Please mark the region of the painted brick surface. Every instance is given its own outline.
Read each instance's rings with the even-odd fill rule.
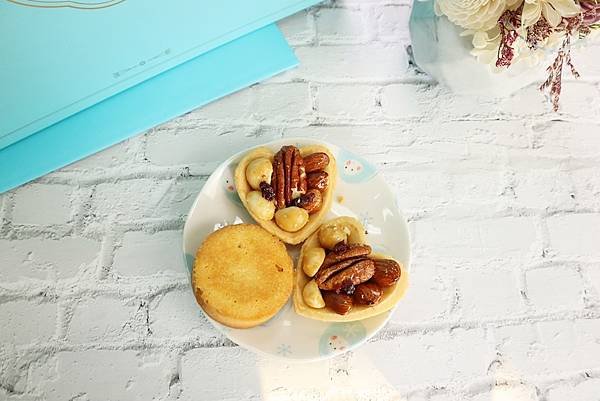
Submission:
[[[583,307],[583,284],[580,276],[577,271],[563,265],[559,265],[536,269],[526,272],[527,288],[527,296],[529,300],[536,309],[543,310],[569,309],[574,310],[579,309]]]
[[[48,359],[44,364],[40,364],[32,369],[33,383],[31,387],[38,394],[44,394],[44,399],[49,400],[85,399],[93,401],[127,399],[140,400],[158,399],[167,395],[168,391],[169,376],[163,372],[163,365],[166,361],[165,356],[130,350],[87,350],[85,351],[63,351]]]
[[[41,304],[24,301],[15,301],[4,303],[0,307],[0,321],[2,321],[2,329],[0,333],[0,338],[3,344],[15,344],[20,345],[48,341],[54,336],[56,329],[57,308],[55,304],[47,303]]]
[[[4,283],[16,283],[29,279],[38,279],[42,280],[63,279],[73,278],[81,271],[95,266],[98,252],[100,248],[100,243],[91,239],[79,237],[66,236],[59,239],[34,238],[18,240],[0,240],[0,255],[2,255],[2,268],[0,272],[0,280]]]
[[[14,207],[12,213],[12,220],[14,224],[48,225],[55,224],[64,224],[68,223],[70,216],[70,195],[72,190],[70,187],[62,185],[39,185],[34,184],[16,190],[14,197]]]
[[[0,197],[0,400],[224,400],[585,401],[600,401],[600,158],[600,72],[596,46],[575,61],[584,79],[564,82],[562,110],[554,115],[534,84],[503,100],[455,95],[410,67],[405,49],[410,41],[407,26],[411,2],[407,0],[331,0],[279,23],[301,61],[300,67],[168,122],[125,142]],[[179,252],[184,219],[196,195],[218,164],[242,149],[275,139],[302,136],[321,139],[354,150],[375,163],[396,193],[412,232],[413,261],[410,290],[384,330],[355,352],[325,362],[298,364],[257,356],[236,346],[210,325],[195,305]]]
[[[221,337],[219,333],[215,331],[196,305],[193,293],[188,287],[181,291],[173,291],[156,300],[151,306],[150,315],[149,328],[152,332],[153,336],[166,338],[181,337],[187,337],[200,338],[206,341],[210,337],[216,336]]]
[[[107,342],[111,340],[127,340],[134,335],[131,321],[136,309],[133,305],[118,299],[103,298],[97,299],[93,299],[84,300],[73,306],[74,310],[70,319],[67,337],[70,342],[77,343]]]
[[[180,269],[174,269],[173,262],[182,257],[182,240],[180,231],[161,231],[153,234],[137,231],[125,232],[121,246],[116,250],[113,265],[116,273],[122,276],[147,276],[164,274],[178,276],[185,276],[185,271],[183,267]]]
[[[567,399],[576,399],[580,401],[593,401],[598,399],[599,397],[598,389],[600,388],[600,380],[596,379],[592,379],[576,384],[572,384],[566,383],[550,390],[548,394],[548,401],[555,401]]]

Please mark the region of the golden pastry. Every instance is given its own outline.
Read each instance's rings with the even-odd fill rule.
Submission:
[[[291,293],[293,285],[293,263],[283,243],[273,235],[257,225],[241,224],[225,227],[209,235],[198,250],[195,261],[192,276],[192,286],[198,303],[211,318],[227,326],[235,328],[247,328],[256,326],[265,322],[274,316],[286,303]]]

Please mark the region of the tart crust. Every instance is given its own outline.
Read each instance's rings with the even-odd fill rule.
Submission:
[[[236,189],[241,200],[247,211],[260,226],[286,243],[294,245],[302,242],[318,229],[323,220],[330,209],[337,179],[337,170],[335,158],[329,149],[320,145],[311,145],[298,148],[303,158],[313,153],[322,152],[327,154],[330,160],[329,165],[323,170],[329,174],[329,183],[328,188],[322,193],[323,199],[321,209],[317,212],[310,215],[307,223],[303,228],[296,232],[289,232],[282,229],[276,224],[274,220],[264,220],[257,217],[248,207],[246,197],[249,192],[253,191],[246,179],[246,170],[249,163],[258,158],[267,158],[273,162],[274,156],[274,152],[265,147],[258,148],[251,151],[242,158],[235,170],[234,177]]]
[[[401,262],[401,276],[397,283],[391,287],[383,288],[382,300],[376,305],[372,306],[358,305],[354,305],[350,311],[345,315],[338,314],[326,307],[320,309],[312,308],[305,303],[302,294],[304,287],[311,279],[303,271],[302,266],[302,262],[305,252],[309,249],[315,247],[320,247],[318,236],[318,231],[315,231],[303,244],[295,271],[295,278],[293,298],[294,307],[297,314],[309,318],[322,321],[345,322],[361,320],[372,317],[391,310],[404,295],[408,286],[409,279],[408,274]],[[342,224],[351,228],[352,232],[351,236],[352,242],[367,244],[364,226],[357,220],[350,217],[340,217],[323,224]],[[393,259],[380,254],[372,254],[371,257],[377,259]]]

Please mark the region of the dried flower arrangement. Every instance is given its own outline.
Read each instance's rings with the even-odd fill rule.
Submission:
[[[471,36],[473,48],[471,52],[480,62],[488,64],[493,70],[500,71],[520,63],[530,67],[536,66],[547,58],[549,52],[553,52],[554,60],[547,68],[548,76],[539,89],[548,92],[554,109],[558,110],[562,86],[563,68],[568,67],[574,77],[580,77],[571,60],[571,47],[573,43],[587,37],[595,31],[600,31],[600,0],[434,0],[436,13],[447,17],[451,22],[464,29],[463,36]]]

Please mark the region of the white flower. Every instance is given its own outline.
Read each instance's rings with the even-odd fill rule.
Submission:
[[[552,27],[558,26],[562,20],[563,17],[572,17],[581,13],[581,10],[577,3],[573,0],[525,0],[522,16],[522,26],[526,27],[534,25],[541,17],[543,15],[544,17]]]
[[[471,54],[477,58],[478,62],[489,65],[494,70],[500,70],[496,68],[496,62],[498,58],[498,50],[500,45],[501,37],[498,27],[495,27],[488,31],[467,31],[462,34],[465,35],[473,35],[472,41],[473,47]]]
[[[520,5],[523,0],[435,0],[436,13],[439,15],[446,15],[451,22],[466,29],[477,31],[487,31],[491,29],[496,25],[501,15],[508,9],[513,9],[516,5]]]

